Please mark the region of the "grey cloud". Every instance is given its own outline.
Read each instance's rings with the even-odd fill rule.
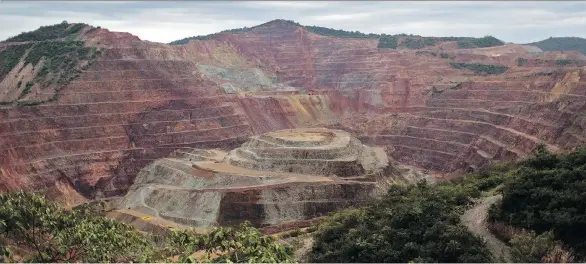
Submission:
[[[136,35],[145,40],[166,42],[190,36],[208,34],[231,28],[249,27],[278,18],[293,20],[305,25],[314,25],[370,33],[405,33],[429,36],[477,36],[492,35],[509,42],[525,43],[543,39],[552,36],[575,36],[586,37],[586,2],[513,2],[497,1],[441,2],[437,1],[425,2],[373,1],[368,2],[332,1],[271,1],[244,1],[228,2],[224,1],[170,2],[128,1],[130,2],[0,2],[0,40],[25,31],[35,30],[39,26],[58,23],[64,20],[71,22],[83,22],[117,31],[125,31]]]

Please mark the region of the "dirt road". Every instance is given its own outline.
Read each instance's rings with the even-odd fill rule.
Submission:
[[[500,195],[496,195],[494,196],[486,197],[464,213],[461,218],[462,223],[474,234],[485,240],[488,248],[497,262],[511,262],[510,253],[510,248],[500,240],[497,238],[488,230],[487,225],[488,210],[491,205],[499,201],[503,197]]]

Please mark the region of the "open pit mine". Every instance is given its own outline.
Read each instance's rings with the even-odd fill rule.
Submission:
[[[17,190],[39,191],[69,207],[99,199],[112,201],[110,216],[147,227],[145,221],[160,227],[231,225],[248,219],[258,228],[310,221],[331,211],[367,202],[388,180],[441,180],[494,163],[528,157],[540,143],[555,152],[570,151],[586,141],[586,57],[577,51],[543,51],[534,46],[504,43],[484,47],[466,46],[453,39],[402,35],[392,36],[392,45],[378,37],[340,37],[321,35],[290,21],[276,20],[255,27],[198,38],[175,45],[143,41],[133,35],[82,24],[58,24],[49,29],[63,32],[42,41],[16,37],[0,43],[0,116],[0,188],[2,192]]]
[[[157,160],[140,171],[125,197],[116,205],[119,209],[110,214],[117,218],[138,220],[146,215],[156,218],[155,223],[160,219],[198,228],[205,228],[215,225],[234,225],[246,220],[259,227],[281,224],[304,224],[309,220],[326,214],[337,209],[359,205],[372,198],[376,191],[376,179],[387,169],[388,163],[386,154],[382,148],[372,148],[364,145],[344,131],[313,128],[309,129],[283,130],[254,136],[240,147],[230,151],[185,148],[176,150],[170,157]]]

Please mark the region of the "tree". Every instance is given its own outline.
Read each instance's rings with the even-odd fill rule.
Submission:
[[[313,262],[407,262],[411,261],[420,262],[491,262],[491,257],[481,239],[471,234],[464,226],[459,223],[458,208],[470,202],[471,194],[468,190],[443,186],[433,187],[423,183],[413,186],[391,186],[386,196],[381,200],[370,206],[364,208],[347,210],[334,214],[326,219],[318,228],[314,237],[315,241],[311,255]]]
[[[46,199],[41,195],[22,192],[16,192],[7,194],[0,194],[0,236],[4,237],[13,241],[18,245],[32,252],[27,260],[37,262],[79,261],[86,262],[110,262],[122,259],[131,259],[139,255],[148,245],[147,240],[135,229],[125,224],[104,217],[92,215],[87,209],[75,210],[67,212],[61,209],[54,203]]]
[[[191,230],[172,231],[166,238],[163,246],[157,247],[155,241],[158,237],[146,235],[126,224],[100,216],[100,212],[90,205],[80,206],[71,211],[65,211],[41,195],[22,192],[0,194],[0,238],[7,239],[31,253],[24,261],[41,262],[170,262],[291,262],[292,248],[279,244],[271,237],[262,234],[247,222],[243,223],[239,228],[223,227],[215,228],[206,234],[197,234]],[[4,245],[0,245],[0,256],[10,253]]]

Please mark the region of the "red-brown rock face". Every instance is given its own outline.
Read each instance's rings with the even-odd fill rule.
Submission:
[[[498,48],[459,50],[444,42],[428,49],[437,55],[416,50],[377,49],[377,39],[326,38],[280,20],[244,33],[218,35],[213,39],[174,46],[143,41],[129,34],[95,30],[83,36],[86,43],[104,48],[97,61],[62,89],[57,101],[29,107],[1,106],[0,115],[0,190],[24,189],[41,190],[54,189],[56,183],[89,197],[98,189],[108,196],[124,193],[140,169],[155,159],[167,156],[173,150],[180,147],[212,148],[233,148],[252,135],[287,128],[330,125],[351,131],[365,143],[386,146],[387,153],[400,162],[443,173],[477,168],[493,160],[506,160],[526,156],[540,143],[545,143],[553,150],[568,150],[585,142],[586,89],[581,61],[559,66],[552,59],[582,59],[579,55],[546,53],[543,57],[530,54],[531,49],[508,45]],[[451,62],[501,63],[510,67],[505,74],[479,77],[470,71],[449,67]],[[267,92],[289,87],[309,91],[313,95],[289,93]],[[518,66],[518,57],[528,59],[526,64]],[[66,195],[64,190],[54,196]]]

